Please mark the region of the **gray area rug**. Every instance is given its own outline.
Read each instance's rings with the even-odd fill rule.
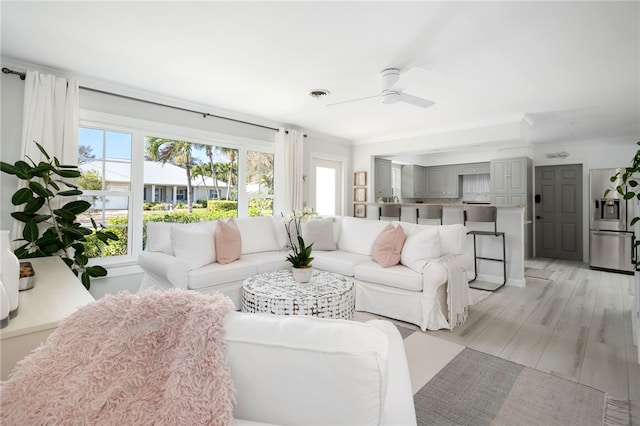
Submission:
[[[611,424],[604,418],[606,399],[602,391],[471,349],[467,348],[461,352],[422,388],[414,396],[418,425],[595,425]]]

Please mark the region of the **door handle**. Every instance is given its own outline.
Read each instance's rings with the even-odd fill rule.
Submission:
[[[541,219],[545,217],[540,216],[536,216],[536,219]]]

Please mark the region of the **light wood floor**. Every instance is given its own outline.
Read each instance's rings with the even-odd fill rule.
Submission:
[[[471,308],[467,322],[453,331],[427,332],[432,335],[533,368],[548,372],[599,389],[616,397],[631,400],[633,424],[640,425],[640,367],[636,360],[637,349],[633,346],[631,326],[632,282],[634,276],[590,270],[586,264],[552,259],[533,259],[526,262],[526,267],[556,271],[550,280],[527,278],[527,285],[523,288],[505,286]]]

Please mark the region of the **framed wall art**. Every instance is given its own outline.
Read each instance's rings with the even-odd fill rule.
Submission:
[[[366,186],[366,173],[365,171],[361,171],[359,172],[355,172],[354,175],[354,186]]]
[[[366,187],[358,187],[354,188],[354,202],[358,202],[363,203],[361,202],[366,202]]]
[[[366,204],[354,204],[354,217],[361,218],[366,218]]]

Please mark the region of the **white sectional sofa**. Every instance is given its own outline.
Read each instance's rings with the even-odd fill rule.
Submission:
[[[455,287],[465,301],[468,297],[468,285],[465,272],[472,262],[464,253],[467,242],[466,229],[463,225],[430,226],[396,222],[394,226],[402,226],[407,239],[402,250],[402,263],[385,268],[372,259],[374,243],[389,222],[346,217],[314,218],[302,231],[306,242],[314,241],[313,268],[353,277],[356,288],[356,310],[369,312],[415,324],[423,330],[434,330],[452,327],[448,303],[448,293]],[[241,235],[241,257],[232,263],[222,264],[215,261],[214,235],[218,221],[191,224],[147,223],[147,244],[145,250],[139,257],[139,263],[145,272],[140,288],[187,288],[207,293],[219,291],[230,297],[236,306],[240,306],[242,281],[258,273],[291,268],[286,259],[288,241],[284,225],[278,216],[235,219]],[[449,283],[451,277],[457,277],[456,282]]]

